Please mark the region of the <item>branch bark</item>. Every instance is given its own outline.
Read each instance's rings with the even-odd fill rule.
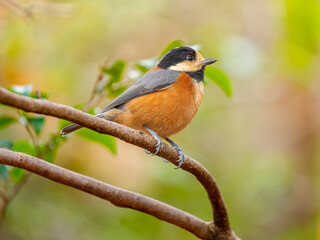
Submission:
[[[215,180],[206,168],[194,159],[187,157],[185,163],[180,167],[184,170],[189,172],[195,176],[205,189],[207,193],[212,207],[213,217],[213,222],[207,223],[191,215],[163,203],[138,194],[121,189],[112,186],[58,167],[40,160],[20,153],[18,160],[13,156],[16,154],[5,150],[1,150],[0,160],[6,162],[10,158],[11,162],[3,163],[9,165],[20,164],[20,167],[63,184],[74,187],[110,201],[117,206],[133,208],[152,215],[158,218],[176,225],[185,229],[191,232],[202,239],[239,239],[231,230],[226,207],[221,193]],[[0,102],[7,105],[30,112],[47,115],[71,121],[103,134],[107,134],[118,138],[126,142],[137,146],[146,149],[151,152],[155,152],[156,141],[150,136],[141,131],[138,131],[116,123],[104,120],[64,105],[58,104],[42,99],[34,99],[15,94],[0,87]],[[178,153],[170,146],[164,144],[163,148],[157,155],[177,165]],[[139,199],[149,200],[148,208],[141,208],[144,206],[136,205]],[[119,195],[122,190],[123,196]],[[193,224],[189,223],[192,218]],[[169,214],[172,210],[174,214]],[[154,203],[150,203],[151,199]],[[36,162],[41,161],[41,164]]]
[[[201,237],[205,236],[208,223],[205,222],[200,219],[171,206],[151,198],[104,183],[94,179],[57,166],[35,157],[30,156],[26,154],[10,151],[11,150],[0,149],[0,163],[24,169],[54,181],[80,190],[109,201],[113,204],[119,207],[125,207],[135,209],[149,214],[161,219],[179,226],[191,232],[195,233],[196,236]]]

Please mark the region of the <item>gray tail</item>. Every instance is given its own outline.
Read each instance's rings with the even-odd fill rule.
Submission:
[[[65,136],[77,130],[82,128],[82,126],[78,124],[74,124],[76,123],[72,124],[62,129],[60,132],[62,135],[63,136]]]
[[[84,127],[78,124],[74,123],[75,124],[72,124],[66,127],[61,130],[60,129],[60,133],[63,135],[61,136],[65,136],[73,132],[82,128]],[[96,116],[96,117],[103,118],[105,117],[105,114],[101,113],[97,115]]]

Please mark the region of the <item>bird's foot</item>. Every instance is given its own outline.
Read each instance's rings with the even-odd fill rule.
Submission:
[[[175,150],[176,148],[176,150],[178,154],[178,158],[177,162],[179,163],[176,169],[180,168],[183,163],[184,163],[186,158],[183,152],[179,146],[175,142],[168,138],[166,138],[166,142],[167,140]]]
[[[163,147],[163,143],[161,139],[156,132],[155,132],[149,128],[145,126],[143,127],[154,137],[157,142],[156,146],[156,150],[154,154],[153,152],[153,154],[145,149],[143,150],[148,154],[152,154],[152,156],[156,155]]]
[[[170,162],[165,159],[163,157],[162,159],[165,163],[169,163]],[[149,150],[144,149],[145,153],[150,154],[152,153],[148,151]],[[151,155],[154,156],[154,154]]]
[[[169,161],[163,158],[162,159],[165,163],[169,163]]]

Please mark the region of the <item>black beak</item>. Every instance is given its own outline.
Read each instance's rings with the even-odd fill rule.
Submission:
[[[210,58],[206,58],[202,63],[202,67],[204,67],[213,63],[217,61],[217,59]]]

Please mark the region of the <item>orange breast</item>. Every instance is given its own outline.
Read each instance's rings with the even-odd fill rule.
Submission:
[[[133,99],[126,104],[124,111],[119,112],[119,109],[113,120],[121,124],[140,130],[145,130],[142,126],[147,126],[157,133],[161,137],[166,138],[184,129],[191,121],[195,115],[201,102],[203,95],[203,83],[192,81],[188,74],[182,73],[178,78],[176,83],[163,90]]]

